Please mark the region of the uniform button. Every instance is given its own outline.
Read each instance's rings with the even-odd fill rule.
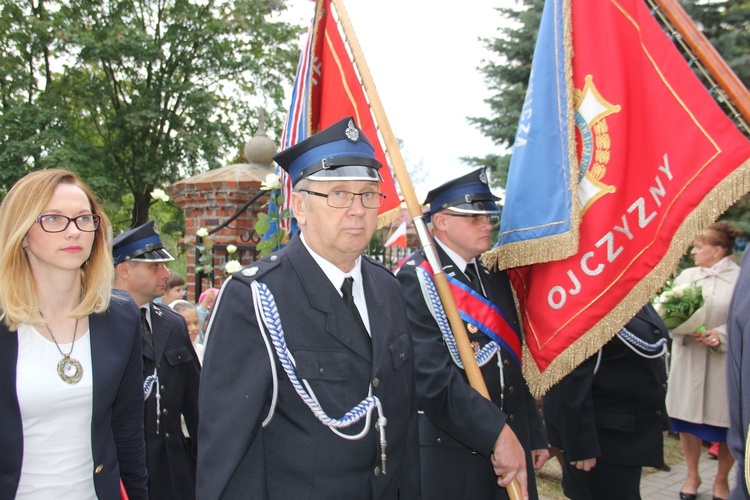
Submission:
[[[101,464],[100,464],[95,468],[95,472],[96,474],[100,473],[103,469],[103,465]]]
[[[472,455],[476,455],[478,454],[476,450],[472,449],[471,451],[470,449],[470,454]]]
[[[505,360],[504,358],[504,363],[505,365],[509,365],[510,363],[510,361],[506,358]]]
[[[163,385],[160,386],[160,391],[164,391],[165,390],[165,386]]]
[[[273,262],[277,261],[278,260],[278,256],[277,255],[273,255],[270,257],[270,261]]]
[[[442,440],[439,436],[437,439],[436,437],[436,442],[439,444],[443,443],[442,442]]]
[[[178,354],[178,355],[177,357],[180,362],[182,360],[182,356]]]
[[[171,436],[170,437],[170,433],[166,432],[168,433],[165,433],[165,438],[166,440],[170,440]]]
[[[379,379],[380,378],[376,378],[378,377],[374,378],[372,384],[374,385],[372,386],[376,388],[378,387],[380,382]]]
[[[510,386],[508,389],[508,392],[511,394],[513,394],[515,389],[514,390],[514,386]]]
[[[514,418],[514,414],[510,414],[508,418],[509,421],[512,422],[513,422],[515,417]]]
[[[375,476],[379,476],[380,474],[380,467],[376,465],[373,471],[373,472]]]
[[[164,408],[162,411],[163,415],[168,415],[168,411],[167,408]]]
[[[660,417],[662,416],[662,412],[661,410],[657,410],[656,413],[656,415]]]
[[[159,362],[156,366],[157,369],[160,369],[160,364]]]
[[[325,368],[324,367],[320,367],[319,369],[319,373],[322,374],[326,373],[325,372]]]
[[[405,353],[400,353],[399,356],[399,358],[403,360],[405,357]]]

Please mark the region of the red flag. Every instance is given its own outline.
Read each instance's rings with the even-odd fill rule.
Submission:
[[[406,226],[406,222],[402,222],[397,228],[391,235],[387,240],[383,246],[388,247],[397,246],[406,249],[407,247]]]
[[[376,157],[383,166],[380,171],[384,181],[381,185],[381,190],[387,197],[379,212],[379,228],[401,217],[400,202],[372,112],[358,73],[347,49],[346,42],[334,17],[330,0],[319,0],[316,5],[317,20],[315,30],[313,48],[316,59],[312,67],[312,92],[310,100],[310,132],[314,133],[334,123],[347,116],[353,116],[356,122],[374,146]]]
[[[546,3],[570,6],[570,18],[565,20],[568,37],[565,49],[572,64],[572,78],[567,78],[569,104],[574,107],[579,174],[577,184],[581,213],[578,251],[570,258],[510,270],[510,274],[522,315],[526,344],[524,370],[533,393],[540,395],[602,346],[646,303],[668,278],[694,237],[750,188],[750,143],[723,113],[652,16],[643,0],[563,0]],[[543,200],[529,199],[529,203],[539,204]]]

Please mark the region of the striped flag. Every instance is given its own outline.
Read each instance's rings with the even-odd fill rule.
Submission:
[[[379,210],[378,227],[382,227],[401,217],[400,201],[373,115],[358,73],[355,62],[351,59],[346,40],[338,24],[330,0],[317,0],[315,6],[315,16],[309,29],[306,44],[300,56],[290,107],[282,136],[281,147],[285,149],[347,116],[352,116],[373,145],[376,158],[384,165],[379,171],[384,180],[380,188],[387,197],[384,204]],[[282,180],[281,192],[285,196],[281,210],[288,209],[292,189],[290,177],[277,166],[276,172]],[[285,219],[282,224],[289,235],[296,231],[296,222]],[[269,233],[274,233],[276,229],[273,224]],[[269,213],[278,207],[270,206]]]
[[[548,0],[545,4],[526,100],[514,147],[502,220],[514,225],[500,225],[507,253],[495,249],[485,254],[485,262],[507,268],[518,302],[525,336],[524,372],[533,394],[540,395],[606,343],[661,287],[696,236],[750,188],[750,143],[721,110],[641,0]],[[573,242],[564,235],[576,234]]]
[[[388,247],[397,246],[406,249],[407,245],[406,223],[404,220],[391,235],[387,240],[383,246]]]

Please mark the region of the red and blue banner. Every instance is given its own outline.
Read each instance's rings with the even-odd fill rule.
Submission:
[[[400,201],[372,112],[354,62],[351,58],[345,39],[341,32],[332,9],[331,0],[318,0],[315,5],[315,16],[309,30],[306,45],[300,56],[290,107],[281,141],[282,150],[287,148],[348,116],[352,116],[373,145],[376,157],[383,166],[380,171],[384,181],[379,188],[387,197],[379,211],[378,228],[400,218]],[[288,208],[292,190],[290,180],[285,172],[277,166],[277,174],[281,177],[284,197],[284,209]],[[295,228],[285,227],[288,232],[293,232]]]
[[[539,396],[607,342],[661,288],[694,238],[750,188],[750,142],[721,110],[641,0],[548,0],[545,5],[529,88],[514,147],[503,219],[514,223],[501,225],[506,252],[494,248],[485,255],[485,262],[510,269],[509,274],[518,302],[524,333],[524,371],[532,393]],[[563,240],[559,252],[569,257],[544,255],[550,242],[543,239],[573,232],[578,228],[574,246]],[[540,182],[551,181],[541,190]]]

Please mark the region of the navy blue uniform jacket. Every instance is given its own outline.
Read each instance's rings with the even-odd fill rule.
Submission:
[[[520,367],[506,350],[500,349],[505,387],[501,388],[499,369],[496,356],[480,369],[492,401],[486,399],[469,385],[465,372],[453,362],[437,324],[428,309],[415,270],[424,260],[422,253],[415,253],[396,273],[407,300],[407,308],[415,350],[416,380],[419,407],[424,413],[420,415],[419,426],[422,473],[422,490],[425,498],[438,499],[479,498],[487,499],[507,498],[506,490],[497,486],[497,479],[489,458],[493,447],[505,423],[509,424],[526,452],[530,499],[537,498],[530,450],[547,448],[546,436],[536,401],[530,393]],[[489,301],[493,302],[518,329],[518,320],[511,289],[506,272],[491,273],[480,263],[478,271]],[[444,272],[471,287],[470,281],[455,265],[441,247],[436,246]],[[483,347],[492,340],[482,332],[469,333],[470,340]]]
[[[649,359],[635,353],[616,336],[602,347],[598,371],[595,372],[598,355],[590,357],[548,391],[543,398],[543,411],[550,443],[562,450],[567,461],[577,461],[593,458],[606,463],[627,466],[663,466],[663,431],[670,427],[665,404],[667,381],[664,357]],[[669,337],[666,327],[652,306],[648,304],[625,326],[630,332],[650,344]]]
[[[198,422],[198,399],[200,372],[200,364],[189,337],[185,320],[168,306],[151,303],[151,325],[155,355],[152,357],[149,350],[144,348],[143,365],[144,378],[154,373],[154,366],[158,368],[160,402],[158,432],[157,427],[156,387],[145,401],[145,431],[150,498],[162,500],[189,500],[195,498],[195,477]],[[183,434],[180,415],[184,415],[188,433],[194,438],[189,443]]]
[[[419,498],[418,479],[419,474],[412,350],[401,291],[393,275],[380,265],[363,258],[362,272],[372,336],[372,354],[342,298],[296,235],[286,248],[233,275],[224,285],[217,300],[207,336],[201,386],[197,495],[202,500],[223,499],[327,499],[338,498],[375,499]],[[379,438],[374,415],[367,435],[358,440],[344,440],[320,422],[298,395],[272,349],[278,384],[278,397],[270,424],[262,428],[272,401],[273,376],[268,351],[257,322],[251,288],[254,279],[266,285],[274,295],[288,347],[296,362],[297,377],[307,380],[327,415],[338,419],[367,396],[369,385],[382,403],[387,423],[387,475],[381,470]],[[364,420],[342,431],[352,436],[364,428]]]
[[[94,469],[92,473],[97,496],[103,500],[120,500],[120,477],[131,500],[148,498],[143,422],[142,365],[140,314],[136,305],[128,296],[113,294],[109,309],[104,314],[89,315],[89,323],[93,378],[93,401],[91,431]],[[0,493],[0,500],[13,500],[18,487],[23,457],[23,427],[16,392],[16,370],[18,351],[18,336],[0,323],[0,395]]]

